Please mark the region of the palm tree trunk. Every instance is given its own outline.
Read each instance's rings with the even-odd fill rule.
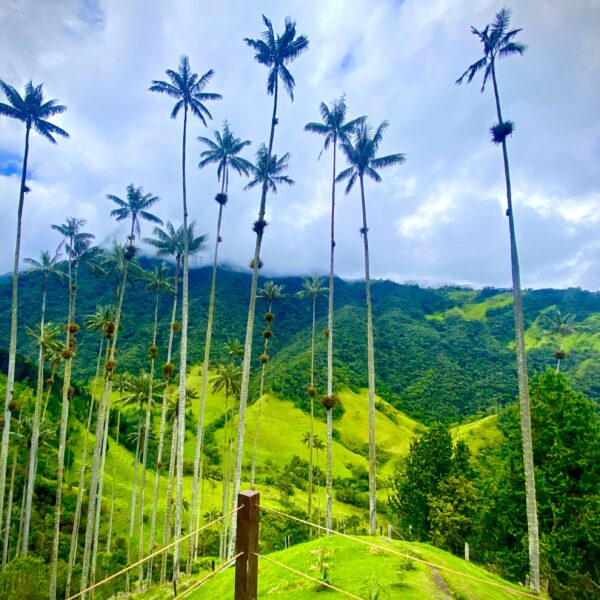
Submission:
[[[91,400],[89,409],[86,429],[84,435],[79,482],[73,528],[72,533],[67,573],[66,590],[65,596],[69,598],[70,592],[70,588],[72,577],[72,571],[75,564],[77,550],[77,546],[80,524],[83,498],[85,483],[85,475],[87,459],[87,451],[88,433],[91,426],[91,420],[93,413],[94,402]],[[102,343],[101,342],[99,357],[102,351]]]
[[[312,506],[313,484],[313,461],[314,439],[314,396],[312,395],[314,388],[314,365],[315,353],[316,331],[316,295],[313,295],[312,312],[312,325],[311,348],[311,372],[310,385],[311,389],[310,402],[310,428],[309,451],[308,495],[308,509],[309,521],[312,517]]]
[[[40,343],[38,354],[38,367],[35,403],[32,428],[31,444],[27,478],[25,489],[25,501],[23,527],[22,548],[21,547],[22,555],[26,557],[28,550],[32,498],[35,482],[39,436],[41,407],[43,398],[44,370],[44,359],[45,352],[43,343]],[[45,323],[46,293],[46,277],[44,276],[42,287],[42,293],[40,327],[41,342],[43,340]]]
[[[259,227],[256,232],[256,241],[253,261],[252,278],[244,350],[240,395],[238,429],[236,444],[235,463],[233,475],[233,501],[235,503],[240,489],[246,419],[249,385],[252,351],[252,339],[254,327],[255,311],[260,253],[264,229],[263,227]],[[268,162],[270,162],[272,153],[275,128],[277,120],[278,81],[275,77],[273,109],[268,150]],[[267,184],[265,180],[262,187],[261,198],[258,217],[258,222],[263,222],[266,210]],[[231,533],[228,553],[228,557],[232,557],[235,545],[235,536],[237,517],[237,513],[233,512],[231,523]]]
[[[216,283],[218,260],[218,255],[223,208],[223,204],[219,203],[218,217],[216,234],[210,295],[202,372],[200,396],[200,409],[197,429],[191,506],[190,515],[190,533],[195,523],[198,490],[198,486],[203,438],[204,417],[208,380],[213,322],[216,291]],[[197,543],[198,536],[194,535],[190,538],[188,554],[188,574],[191,567],[191,562]],[[227,173],[227,166],[222,178],[221,193],[225,193],[225,189]],[[199,518],[201,511],[201,506],[197,507]]]
[[[330,259],[329,282],[328,305],[328,328],[327,351],[327,397],[333,398],[333,334],[334,312],[334,260],[335,238],[335,202],[336,180],[336,163],[337,137],[334,133],[333,155],[332,192],[330,230]],[[332,529],[332,468],[332,410],[327,410],[327,465],[326,484],[327,490],[326,527]]]
[[[515,328],[521,427],[523,452],[529,551],[530,581],[530,587],[536,592],[540,592],[540,556],[535,477],[531,423],[528,379],[521,284],[519,263],[512,202],[512,194],[506,138],[503,138],[502,145],[507,197],[507,214],[509,221],[509,227],[511,258],[511,268],[513,288],[513,307]],[[491,68],[497,113],[499,124],[503,123],[494,63],[492,61]]]
[[[376,511],[377,507],[376,486],[376,447],[375,424],[375,369],[372,312],[372,308],[370,288],[370,271],[367,218],[363,176],[360,176],[361,198],[363,225],[362,231],[364,247],[365,273],[365,286],[367,317],[367,352],[368,374],[368,395],[369,445],[369,507],[371,536],[376,534]]]
[[[96,570],[98,546],[102,498],[103,494],[103,486],[105,470],[105,466],[108,438],[108,430],[110,418],[110,405],[105,420],[105,425],[103,433],[103,439],[101,459],[96,506],[96,511],[94,529],[94,533],[91,558],[91,575],[90,579],[91,583],[95,583]],[[91,591],[91,597],[94,598],[94,591]]]
[[[168,382],[166,379],[163,393],[157,455],[157,463],[155,473],[151,526],[149,550],[151,553],[154,549],[155,531],[159,490],[160,472],[162,465],[162,461],[166,423],[166,417],[168,405]],[[174,333],[173,326],[176,317],[179,282],[179,259],[176,263],[175,280],[175,286],[173,302],[172,315],[170,325],[166,363],[170,365],[171,359]],[[152,569],[153,559],[149,559],[148,564],[148,587],[150,587],[152,579]],[[164,583],[163,578],[160,583]]]
[[[115,496],[116,465],[116,459],[113,463],[112,480],[111,502],[109,518],[106,549],[106,552],[110,554],[111,550],[111,542],[113,523],[114,504]],[[118,448],[119,444],[120,424],[121,414],[118,410],[117,415],[116,447]]]
[[[56,496],[54,522],[51,563],[50,600],[56,600],[57,573],[59,546],[61,512],[62,508],[62,488],[64,472],[64,462],[69,409],[69,394],[72,370],[73,356],[71,355],[65,362],[62,393],[61,416],[59,434],[58,461],[56,483]],[[71,254],[69,252],[68,265],[68,284],[69,288],[66,342],[65,348],[74,353],[75,347],[73,335],[69,329],[73,320],[73,309],[74,297]],[[74,243],[71,239],[71,249]]]
[[[92,466],[85,538],[80,590],[86,589],[88,582],[90,555],[94,526],[95,508],[97,493],[98,473],[101,457],[103,438],[104,422],[110,402],[112,390],[112,371],[105,370],[105,380],[102,398],[99,404],[96,426],[96,433]],[[127,280],[128,264],[124,268],[115,321],[115,328],[113,341],[110,345],[109,360],[114,362],[126,286]],[[85,593],[80,598],[85,600]]]
[[[224,434],[223,457],[222,495],[221,515],[226,514],[228,505],[227,501],[230,471],[230,455],[228,455],[228,442],[230,438],[228,430],[228,395],[226,392],[225,399],[225,413]],[[219,559],[224,560],[227,546],[227,526],[226,519],[223,519],[221,525]]]
[[[14,490],[14,484],[16,468],[18,460],[18,449],[14,447],[13,454],[13,460],[12,465],[8,499],[7,508],[5,530],[2,561],[2,571],[5,570],[8,559],[8,555],[10,544],[10,535],[11,523],[12,509]]]
[[[151,423],[151,418],[153,399],[153,382],[155,371],[155,358],[151,356],[149,389],[147,401],[145,429],[144,430],[144,439],[140,493],[139,528],[139,542],[138,551],[139,561],[143,558],[144,553],[143,532],[144,502],[147,461],[149,438]],[[157,331],[158,323],[158,313],[159,291],[157,290],[156,294],[154,316],[152,342],[152,347],[156,346]],[[144,564],[140,564],[138,587],[141,589],[143,583],[144,569]]]
[[[165,514],[165,519],[163,537],[163,547],[168,545],[170,541],[171,531],[172,501],[174,479],[177,451],[177,439],[178,435],[177,428],[177,417],[175,417],[172,428],[170,459],[168,477]],[[162,556],[160,584],[163,585],[166,579],[168,557],[168,553],[166,550]]]
[[[25,147],[18,206],[16,235],[12,281],[11,318],[11,333],[10,338],[4,414],[4,420],[0,450],[0,532],[2,528],[2,522],[4,503],[7,463],[8,459],[11,412],[10,407],[14,385],[17,341],[18,295],[18,285],[19,263],[23,208],[24,206],[25,187],[29,149],[29,138],[31,125],[28,121],[26,127]]]
[[[184,248],[183,261],[182,313],[179,382],[178,441],[176,470],[177,476],[175,514],[175,526],[174,537],[176,541],[181,537],[182,525],[183,486],[183,463],[185,436],[185,401],[187,358],[188,312],[188,287],[189,283],[188,262],[189,257],[188,222],[188,215],[186,191],[186,140],[187,118],[187,104],[184,108],[184,119],[182,153],[183,212]],[[173,569],[173,581],[177,582],[179,576],[180,543],[175,543],[173,557],[174,562]]]
[[[126,564],[130,564],[131,554],[131,543],[133,539],[135,519],[135,513],[137,493],[138,466],[139,462],[139,455],[141,436],[141,413],[138,422],[137,437],[135,455],[133,475],[131,490],[130,511],[129,533],[127,541],[126,558]],[[126,593],[128,594],[130,590],[130,572],[127,572],[126,577]]]

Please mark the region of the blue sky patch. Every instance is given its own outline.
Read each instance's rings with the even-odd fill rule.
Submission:
[[[20,174],[22,167],[22,162],[20,157],[16,154],[0,150],[0,175],[6,176],[10,176],[16,174]]]

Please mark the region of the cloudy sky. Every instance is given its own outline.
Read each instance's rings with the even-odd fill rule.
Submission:
[[[218,205],[212,200],[218,188],[214,169],[198,170],[199,135],[210,136],[227,118],[238,136],[252,140],[247,159],[268,136],[272,99],[266,93],[266,68],[257,64],[242,38],[260,36],[263,12],[280,32],[287,14],[296,20],[298,31],[309,36],[311,49],[290,66],[297,83],[294,103],[282,95],[274,151],[291,153],[289,174],[297,184],[268,197],[268,226],[263,246],[264,272],[277,275],[327,271],[331,154],[318,158],[323,139],[302,131],[305,122],[319,120],[318,106],[345,93],[350,116],[367,115],[373,124],[390,120],[381,153],[405,152],[406,164],[382,171],[383,183],[366,182],[373,276],[401,281],[510,286],[508,239],[501,151],[489,142],[488,128],[496,121],[491,89],[481,94],[480,85],[454,86],[454,80],[482,53],[469,25],[484,26],[502,5],[496,0],[296,0],[263,2],[171,0],[4,0],[0,5],[0,78],[20,89],[27,80],[44,83],[48,97],[59,99],[70,110],[55,121],[72,134],[55,147],[36,135],[31,143],[29,193],[24,215],[23,256],[36,256],[41,249],[57,247],[58,239],[48,226],[71,216],[85,217],[101,244],[127,234],[110,219],[107,192],[123,196],[130,181],[163,198],[157,211],[164,220],[181,221],[180,151],[182,120],[170,120],[171,99],[147,92],[151,79],[163,79],[165,68],[176,68],[181,53],[188,54],[194,72],[216,71],[208,90],[221,93],[224,100],[208,104],[214,118],[206,130],[197,119],[190,124],[188,154],[190,216],[213,238]],[[599,0],[513,0],[513,25],[524,28],[520,39],[530,47],[526,55],[501,61],[498,76],[505,117],[514,121],[517,129],[509,144],[524,286],[582,287],[600,291],[600,89]],[[2,118],[0,130],[0,272],[10,271],[24,134],[21,124]],[[252,256],[254,241],[251,225],[257,214],[260,190],[243,191],[244,182],[232,176],[223,229],[222,260],[244,266]],[[339,187],[336,271],[343,277],[358,278],[363,271],[358,189],[345,196]]]

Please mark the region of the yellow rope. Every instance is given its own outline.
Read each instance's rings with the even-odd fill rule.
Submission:
[[[280,567],[290,571],[302,577],[310,580],[320,585],[331,589],[356,600],[364,600],[363,598],[352,593],[341,589],[334,586],[333,585],[306,574],[289,566],[274,560],[274,559],[258,554],[255,555],[260,558],[268,561]]]
[[[430,567],[445,571],[449,573],[497,588],[520,596],[539,599],[540,596],[511,588],[502,584],[483,579],[476,576],[461,572],[445,566],[435,564],[399,551],[372,543],[362,539],[324,527],[274,509],[259,505],[259,508],[264,510],[324,531],[389,553],[423,564]]]
[[[207,581],[214,576],[233,564],[239,556],[245,553],[241,552],[235,556],[230,559],[211,572],[202,579],[184,591],[180,594],[178,594],[177,598],[182,598],[199,588]]]
[[[102,585],[114,579],[145,562],[151,558],[160,554],[188,538],[239,511],[245,505],[240,505],[235,509],[215,519],[192,532],[187,534],[164,547],[133,563],[125,567],[119,571],[69,597],[67,600],[73,600]]]

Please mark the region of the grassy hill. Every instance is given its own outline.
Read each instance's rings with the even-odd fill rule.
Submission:
[[[322,578],[321,562],[327,564],[329,583],[364,598],[424,600],[454,598],[469,600],[502,600],[520,597],[507,591],[463,576],[469,575],[516,590],[523,589],[507,582],[480,567],[426,544],[404,542],[381,537],[362,539],[424,561],[456,571],[452,573],[343,538],[334,536],[320,538],[268,555],[272,559],[318,579]],[[341,596],[265,560],[259,560],[258,598],[322,599],[323,594]],[[197,590],[184,596],[191,600],[219,600],[233,597],[234,569],[229,569],[209,580]],[[172,590],[164,588],[139,595],[140,599],[149,600],[172,597]],[[208,572],[204,571],[180,584],[180,591],[192,586]]]

